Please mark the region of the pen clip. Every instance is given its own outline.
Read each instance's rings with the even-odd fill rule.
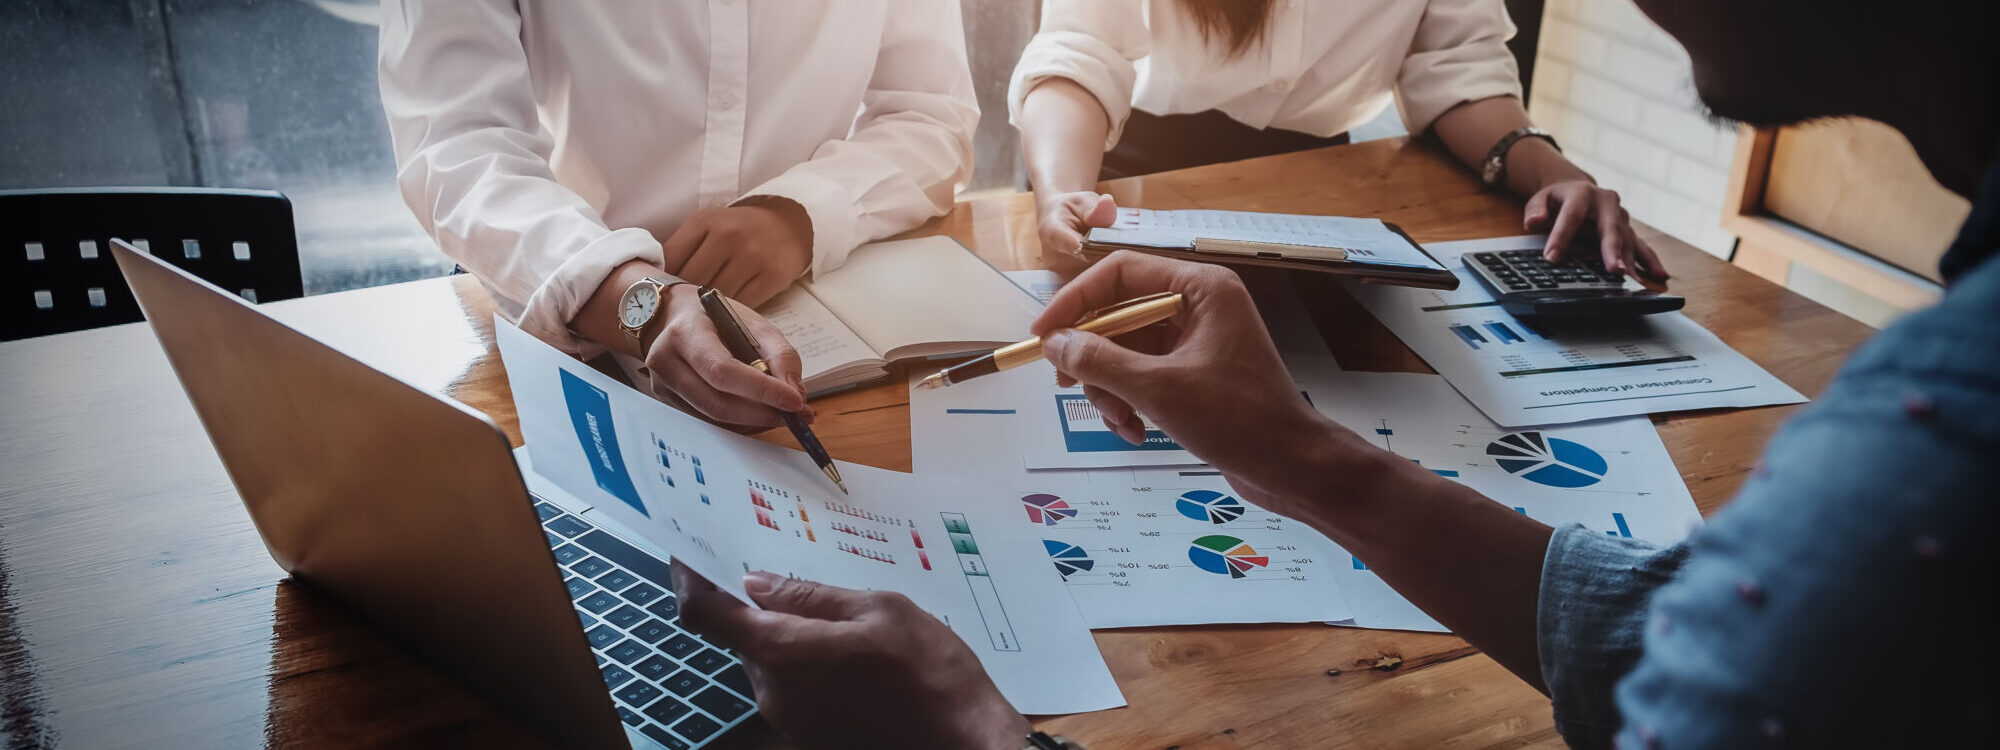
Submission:
[[[1157,300],[1175,296],[1176,292],[1160,292],[1126,300],[1087,312],[1077,320],[1076,324],[1079,325],[1119,311]]]

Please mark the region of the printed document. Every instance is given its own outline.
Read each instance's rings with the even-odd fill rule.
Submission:
[[[1027,471],[1019,464],[1013,395],[1003,373],[936,390],[911,389],[913,464],[919,474],[960,476],[1013,492],[988,509],[992,526],[1014,526],[1036,535],[1049,565],[1060,575],[1092,628],[1223,623],[1302,622],[1345,619],[1351,615],[1337,588],[1335,574],[1346,559],[1330,541],[1309,527],[1241,500],[1216,471],[1201,467]]]
[[[1662,546],[1676,543],[1702,523],[1699,511],[1650,420],[1642,416],[1593,421],[1539,429],[1504,429],[1485,417],[1439,376],[1422,374],[1347,372],[1307,385],[1322,412],[1375,444],[1551,527],[1577,524],[1613,536],[1636,538]],[[1334,567],[1341,591],[1354,612],[1351,624],[1364,627],[1440,631],[1445,629],[1391,589],[1359,559],[1340,550]]]
[[[547,346],[504,321],[496,320],[496,333],[533,467],[542,476],[674,553],[675,558],[747,603],[740,581],[748,570],[765,570],[850,588],[896,590],[945,623],[971,647],[1007,698],[1024,714],[1055,714],[1111,708],[1125,703],[1071,599],[1034,534],[981,514],[1012,501],[1010,489],[910,475],[851,464],[839,466],[853,494],[842,495],[802,453],[728,432],[670,408]]]
[[[1680,312],[1642,316],[1627,320],[1527,323],[1506,313],[1486,288],[1461,264],[1462,253],[1542,248],[1544,237],[1528,236],[1429,245],[1428,249],[1462,278],[1458,290],[1445,291],[1350,283],[1351,292],[1392,331],[1494,421],[1507,426],[1530,426],[1691,409],[1798,403],[1807,399]]]
[[[1053,365],[1038,363],[983,378],[1011,384],[1011,405],[1022,416],[1019,452],[1027,468],[1036,469],[1198,465],[1202,462],[1148,422],[1144,443],[1135,446],[1111,431],[1080,387],[1061,388],[1055,382]],[[1285,272],[1274,269],[1239,269],[1239,275],[1249,289],[1267,329],[1288,370],[1296,381],[1340,370],[1302,304]]]
[[[1087,238],[1092,242],[1187,250],[1203,239],[1340,249],[1350,261],[1434,269],[1440,265],[1378,219],[1220,210],[1156,210],[1121,207],[1112,226],[1091,229]]]

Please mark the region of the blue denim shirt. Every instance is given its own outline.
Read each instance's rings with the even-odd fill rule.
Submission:
[[[1852,357],[1819,401],[1781,429],[1739,496],[1687,542],[1663,550],[1575,527],[1557,530],[1547,551],[1539,605],[1539,656],[1560,731],[1572,746],[1641,748],[1946,747],[2000,735],[2000,623],[1994,619],[2000,496],[2000,264],[1991,258],[2000,242],[2000,164],[1987,175],[1974,215],[1941,266],[1954,277],[1942,303],[1888,327]]]

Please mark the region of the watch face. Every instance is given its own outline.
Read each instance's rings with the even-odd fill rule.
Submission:
[[[659,300],[658,289],[648,284],[638,286],[628,292],[621,301],[619,316],[622,323],[629,328],[639,328],[652,319]]]

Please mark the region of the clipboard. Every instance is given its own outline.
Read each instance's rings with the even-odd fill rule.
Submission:
[[[1448,269],[1396,224],[1382,221],[1383,226],[1439,267],[1434,269],[1361,260],[1336,247],[1208,238],[1199,238],[1186,248],[1131,244],[1085,238],[1080,249],[1086,257],[1095,259],[1119,250],[1129,250],[1167,258],[1218,264],[1293,269],[1338,275],[1364,282],[1433,289],[1454,290],[1460,285],[1460,278]]]

